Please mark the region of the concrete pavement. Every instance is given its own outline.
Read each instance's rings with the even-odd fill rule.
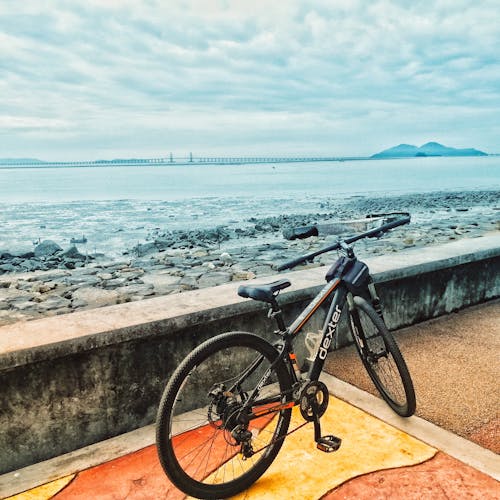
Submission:
[[[500,370],[500,299],[489,302],[396,331],[395,337],[408,365],[414,383],[417,400],[417,415],[495,452],[500,454],[500,393],[498,386]],[[331,374],[366,391],[376,395],[376,391],[360,362],[353,346],[333,353],[329,356],[325,369]]]

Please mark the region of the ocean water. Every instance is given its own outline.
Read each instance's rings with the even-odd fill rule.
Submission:
[[[375,193],[382,194],[409,192],[426,192],[435,190],[484,189],[500,187],[500,157],[424,158],[330,162],[292,163],[235,165],[137,166],[114,166],[55,168],[7,168],[0,166],[0,202],[6,203],[31,202],[51,202],[122,200],[186,200],[202,197],[222,197],[267,198],[317,196],[338,196]]]
[[[377,196],[438,191],[479,190],[500,190],[500,157],[469,157],[465,158],[423,158],[392,160],[231,165],[143,166],[122,166],[30,168],[10,168],[0,166],[0,250],[17,251],[31,249],[38,239],[53,239],[64,247],[69,246],[71,238],[87,237],[86,250],[116,257],[124,250],[154,237],[155,232],[171,229],[214,227],[219,224],[245,225],[250,217],[263,217],[289,213],[320,212],[326,201],[344,199],[353,196]]]

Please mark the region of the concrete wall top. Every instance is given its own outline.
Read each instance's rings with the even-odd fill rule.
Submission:
[[[0,370],[8,369],[46,359],[97,348],[111,343],[124,342],[153,335],[153,325],[174,331],[192,325],[264,308],[263,304],[238,297],[236,292],[238,284],[234,282],[216,287],[198,290],[64,315],[17,323],[0,327]],[[500,232],[485,236],[472,239],[463,239],[444,245],[417,249],[365,259],[376,281],[383,282],[464,264],[476,260],[500,256]],[[323,285],[327,267],[318,267],[254,279],[251,283],[263,283],[287,276],[293,285],[282,294],[283,300],[292,302],[312,294]]]

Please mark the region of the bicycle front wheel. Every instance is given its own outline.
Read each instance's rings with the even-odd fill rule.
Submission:
[[[354,297],[355,309],[350,315],[351,330],[357,350],[366,369],[375,386],[383,398],[396,413],[404,417],[410,416],[415,412],[416,402],[413,384],[405,361],[392,335],[381,318],[367,301],[360,296]]]
[[[206,499],[228,497],[243,491],[256,481],[269,467],[281,448],[290,423],[292,400],[291,378],[287,367],[283,361],[276,362],[279,353],[274,347],[262,338],[252,334],[240,332],[230,332],[213,338],[200,345],[185,359],[173,374],[164,392],[158,412],[157,423],[157,448],[162,467],[174,485],[190,496]]]

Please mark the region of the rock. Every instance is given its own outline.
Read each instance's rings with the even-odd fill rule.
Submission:
[[[17,257],[24,259],[30,259],[34,257],[35,257],[35,253],[33,251],[29,251],[29,252],[22,253],[17,255]]]
[[[157,239],[153,242],[158,250],[164,250],[172,246],[175,242],[175,240],[171,239]]]
[[[99,269],[94,267],[87,267],[79,269],[78,273],[82,276],[89,275],[96,275],[99,271]]]
[[[153,286],[156,294],[169,293],[174,287],[179,284],[180,280],[179,276],[173,276],[169,274],[146,274],[142,277],[142,281],[146,284],[149,284]]]
[[[74,291],[72,295],[73,303],[84,303],[89,306],[98,307],[116,304],[118,299],[118,292],[114,290],[105,290],[89,287],[83,287]]]
[[[51,268],[51,265],[46,262],[43,262],[37,259],[28,259],[30,260],[25,260],[21,265],[21,267],[25,270],[29,272],[41,270],[47,270]]]
[[[200,258],[209,256],[209,252],[207,250],[203,249],[199,249],[194,251],[193,250],[192,257],[195,258]]]
[[[24,297],[20,297],[10,302],[10,307],[15,309],[17,310],[24,311],[30,309],[32,309],[36,307],[36,303],[32,300],[28,300]]]
[[[87,257],[79,252],[76,246],[72,246],[62,253],[61,254],[62,257],[66,259],[77,260],[79,260],[83,261],[87,260]]]
[[[288,248],[289,247],[285,244],[281,243],[270,243],[267,249],[270,250],[274,251],[283,250],[287,250]]]
[[[283,230],[283,237],[288,240],[302,239],[307,238],[313,236],[318,236],[318,228],[315,226],[306,226],[304,227],[288,227]]]
[[[97,277],[102,280],[104,281],[106,280],[110,280],[114,277],[113,276],[111,273],[107,273],[103,272],[104,273],[97,273],[96,276]]]
[[[263,263],[259,263],[254,266],[252,266],[252,270],[256,275],[263,276],[271,274],[275,272],[271,265],[264,265]]]
[[[247,280],[254,279],[256,276],[254,272],[250,271],[237,271],[233,273],[232,280],[235,281]]]
[[[50,282],[42,283],[38,283],[34,285],[33,284],[32,291],[35,292],[42,293],[46,293],[57,288],[57,283],[56,283],[52,281],[48,281]]]
[[[74,274],[64,278],[64,282],[69,285],[90,286],[96,285],[102,281],[95,276],[81,275]]]
[[[158,251],[158,247],[156,246],[155,242],[148,242],[150,243],[140,244],[136,245],[133,249],[134,254],[140,257],[141,257],[147,254]]]
[[[192,276],[185,276],[180,280],[179,285],[182,290],[192,290],[197,289],[199,288],[198,283],[196,277]]]
[[[72,297],[66,297],[71,299],[71,308],[74,310],[88,306],[88,303],[81,299],[72,299]]]
[[[224,252],[220,255],[220,259],[225,265],[229,265],[233,263],[233,260],[229,253],[225,252]]]
[[[34,252],[35,257],[48,257],[53,255],[63,250],[58,244],[51,240],[45,240],[35,247]]]
[[[144,297],[154,295],[155,293],[154,289],[152,284],[132,284],[130,285],[124,286],[118,289],[119,294],[123,296],[124,295],[130,295],[140,296]]]
[[[58,309],[66,308],[70,306],[71,301],[58,295],[50,295],[38,304],[38,308],[45,311],[52,311]]]
[[[121,270],[121,276],[125,278],[129,281],[137,280],[139,278],[143,276],[145,272],[143,269],[131,268],[126,268]]]
[[[131,261],[120,261],[118,262],[113,262],[106,266],[105,266],[107,271],[109,272],[122,271],[122,270],[130,267],[131,263]]]
[[[39,282],[37,281],[45,282],[54,280],[69,276],[71,276],[71,272],[66,270],[53,270],[47,273],[32,275],[34,276],[27,277],[27,281],[32,282]]]
[[[117,277],[103,282],[103,286],[107,289],[114,289],[122,286],[127,282],[127,278],[121,277]]]
[[[14,284],[13,283],[13,288],[23,291],[31,292],[32,286],[31,282],[20,279]]]
[[[198,281],[199,288],[203,288],[215,286],[230,282],[232,278],[232,274],[224,272],[212,272],[207,274],[200,277]]]
[[[5,264],[0,265],[0,271],[3,272],[14,272],[18,271],[19,268],[13,264],[7,263]]]

